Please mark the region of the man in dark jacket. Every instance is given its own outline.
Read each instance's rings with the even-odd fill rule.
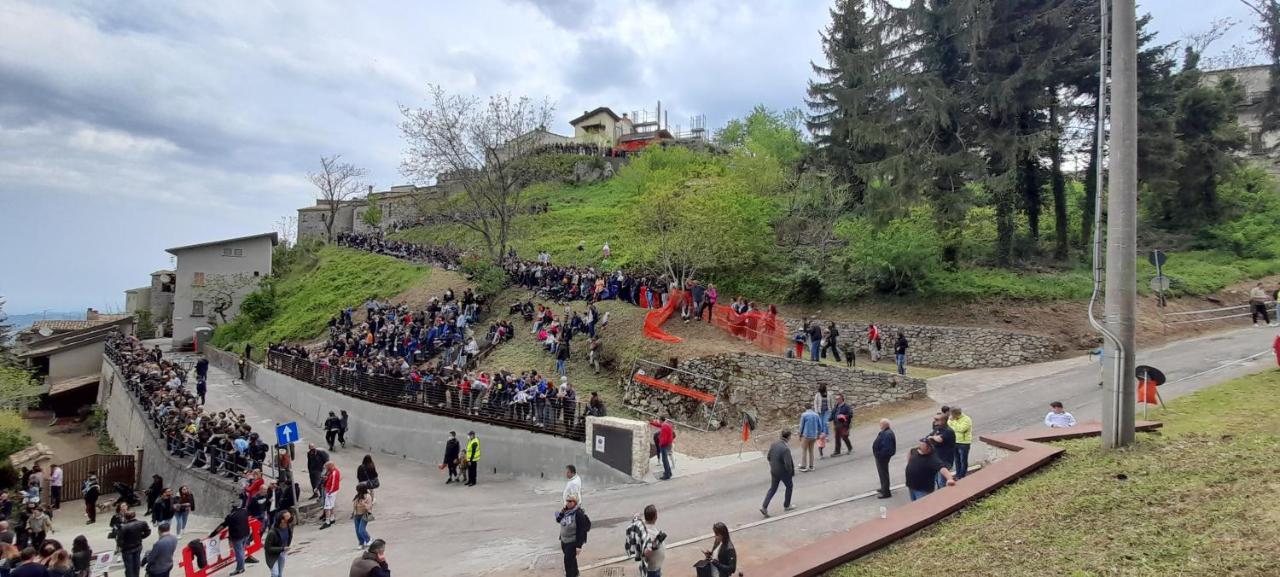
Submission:
[[[117,546],[122,553],[122,557],[126,577],[139,577],[143,540],[151,534],[151,529],[145,521],[137,520],[135,511],[127,511],[124,517],[124,521],[117,530]]]
[[[843,394],[837,394],[835,398],[837,403],[831,413],[831,418],[834,425],[835,439],[835,447],[834,456],[841,456],[842,443],[847,449],[847,453],[851,455],[853,452],[851,442],[849,437],[851,428],[853,423],[853,407],[847,403]]]
[[[257,562],[246,558],[245,551],[251,536],[248,511],[242,506],[240,501],[232,502],[232,508],[221,523],[210,532],[209,538],[217,537],[218,532],[224,528],[228,530],[227,539],[233,549],[236,561],[236,569],[229,575],[238,575],[244,573],[244,566],[246,561]]]
[[[330,411],[327,418],[324,423],[325,436],[329,451],[334,451],[336,442],[341,431],[342,427],[341,419],[337,416],[335,412]]]
[[[767,457],[771,475],[771,485],[765,497],[762,508],[760,510],[765,517],[769,516],[768,509],[769,503],[776,493],[780,482],[785,486],[784,503],[784,510],[788,511],[792,509],[791,501],[793,489],[794,463],[789,446],[789,440],[792,434],[788,429],[781,432],[780,439],[771,446],[768,452]]]
[[[455,431],[450,431],[448,440],[446,446],[442,464],[448,468],[448,477],[446,484],[452,483],[458,480],[458,461],[461,449],[459,441],[457,439]]]
[[[284,562],[287,558],[288,551],[291,545],[294,525],[292,512],[285,510],[280,513],[272,529],[265,535],[263,548],[265,552],[267,567],[272,571],[272,575],[283,574],[283,568]]]
[[[820,360],[820,355],[822,339],[822,329],[820,324],[815,320],[811,320],[806,330],[808,334],[810,348],[811,360],[816,362]]]
[[[319,449],[312,443],[310,443],[307,455],[307,469],[312,490],[312,498],[320,498],[320,490],[322,483],[325,463],[329,462],[329,455],[324,451]]]
[[[170,526],[168,521],[158,523],[159,538],[147,554],[142,563],[146,568],[146,577],[169,577],[174,565],[173,558],[178,545],[178,539],[170,533]]]
[[[875,461],[880,483],[879,493],[878,497],[882,499],[891,497],[889,474],[889,461],[896,453],[896,438],[889,419],[880,419],[880,430],[872,445],[872,451]]]
[[[369,546],[367,551],[363,553],[361,557],[353,561],[348,577],[390,577],[391,574],[385,556],[385,541],[376,538]]]
[[[956,437],[955,433],[948,424],[946,413],[937,413],[933,419],[933,429],[928,438],[933,447],[933,451],[937,458],[949,466],[954,461],[956,445]],[[938,489],[944,485],[944,478],[940,474],[936,481]]]

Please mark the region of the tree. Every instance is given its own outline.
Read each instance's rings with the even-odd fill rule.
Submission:
[[[763,105],[756,105],[745,118],[731,120],[715,134],[715,141],[723,147],[743,149],[752,154],[770,156],[786,167],[796,168],[806,153],[807,145],[801,132],[802,114],[798,109],[788,109],[781,111],[774,111]]]
[[[12,340],[14,336],[12,333],[12,326],[8,322],[8,316],[4,311],[5,299],[0,296],[0,364],[13,362]]]
[[[1220,180],[1228,175],[1239,163],[1234,154],[1245,146],[1248,138],[1236,122],[1236,111],[1243,98],[1243,91],[1232,75],[1224,76],[1217,85],[1206,85],[1198,68],[1199,54],[1187,47],[1182,69],[1178,76],[1179,94],[1176,129],[1181,144],[1177,171],[1177,191],[1170,197],[1165,197],[1160,217],[1164,224],[1175,225],[1214,223],[1221,212],[1216,190]]]
[[[233,274],[212,274],[206,275],[205,284],[198,288],[198,293],[204,301],[207,310],[217,317],[218,321],[210,324],[224,324],[230,321],[226,315],[235,305],[237,299],[242,297],[258,284],[259,278],[246,273],[237,273]]]
[[[297,215],[282,216],[275,222],[275,229],[279,237],[279,246],[286,247],[292,246],[296,240],[297,222]]]
[[[368,206],[362,215],[362,221],[371,228],[375,229],[379,229],[383,218],[383,213],[381,208],[377,203],[370,201]]]
[[[1239,0],[1258,15],[1259,21],[1255,26],[1259,42],[1268,59],[1269,73],[1268,89],[1263,101],[1261,113],[1262,124],[1261,129],[1264,134],[1280,128],[1280,0]]]
[[[33,405],[43,393],[43,388],[28,370],[22,367],[7,363],[0,363],[0,409],[9,410],[18,410],[25,409]]]
[[[499,264],[508,247],[512,224],[522,210],[524,184],[521,173],[517,168],[521,160],[536,152],[541,147],[541,140],[527,135],[551,122],[554,108],[549,101],[535,102],[526,97],[514,98],[508,95],[492,95],[486,103],[475,97],[449,94],[440,86],[431,86],[431,101],[426,108],[401,107],[402,120],[399,127],[407,144],[400,170],[408,177],[424,182],[445,178],[463,189],[463,202],[471,210],[454,212],[451,220],[481,234],[490,258]]]
[[[320,200],[325,202],[327,209],[324,220],[327,241],[332,242],[334,237],[333,228],[338,213],[343,204],[355,197],[363,187],[362,179],[368,174],[366,170],[341,161],[340,154],[320,158],[321,169],[317,172],[308,173],[308,178],[320,191]]]

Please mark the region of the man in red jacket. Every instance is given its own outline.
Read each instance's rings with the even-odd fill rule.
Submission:
[[[341,474],[335,463],[331,461],[325,464],[325,473],[323,485],[324,489],[322,519],[321,530],[333,525],[336,521],[335,516],[336,497],[341,485]]]
[[[658,419],[650,421],[651,426],[659,428],[659,431],[655,434],[658,455],[664,468],[663,476],[659,480],[669,480],[672,475],[672,471],[670,461],[670,453],[674,441],[675,435],[673,424],[664,416]]]

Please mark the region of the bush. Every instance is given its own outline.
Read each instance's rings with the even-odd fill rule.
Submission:
[[[1247,167],[1236,171],[1219,185],[1218,192],[1223,211],[1223,222],[1208,228],[1206,234],[1213,246],[1230,251],[1241,258],[1274,258],[1280,255],[1280,196],[1277,192],[1276,182],[1258,167]]]
[[[817,303],[823,298],[824,288],[822,278],[817,271],[806,265],[801,265],[782,279],[787,289],[786,297],[788,301],[802,303]]]
[[[843,256],[844,267],[852,279],[882,292],[906,293],[923,285],[931,273],[942,267],[942,240],[935,229],[929,210],[919,208],[906,217],[895,219],[882,227],[875,227],[866,217],[856,217],[837,224],[837,234],[848,243]]]
[[[240,308],[240,314],[246,317],[251,323],[264,323],[274,316],[277,308],[277,299],[273,280],[269,278],[262,282],[259,288],[245,297]]]
[[[508,277],[505,271],[490,260],[476,256],[469,256],[462,263],[460,269],[476,286],[477,294],[483,297],[492,297],[505,288],[508,282]]]
[[[21,450],[31,446],[32,440],[26,433],[26,423],[17,411],[3,409],[0,413],[0,459],[4,459]]]

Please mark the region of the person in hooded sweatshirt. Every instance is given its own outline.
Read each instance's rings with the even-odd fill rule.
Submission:
[[[390,577],[391,575],[385,556],[386,542],[381,539],[375,539],[361,557],[353,561],[349,573],[350,577]]]

